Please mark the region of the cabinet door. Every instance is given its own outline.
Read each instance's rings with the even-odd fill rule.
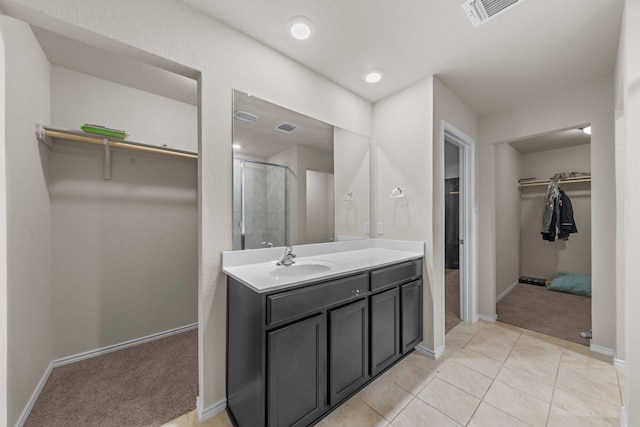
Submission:
[[[329,316],[329,399],[332,406],[349,396],[353,392],[366,383],[369,377],[368,370],[368,317],[367,300],[359,301],[337,309],[331,310]]]
[[[377,374],[394,362],[400,355],[399,322],[399,311],[400,307],[399,300],[399,291],[397,287],[392,289],[375,295],[370,298],[371,322],[371,372],[372,376]]]
[[[268,427],[306,426],[322,414],[326,406],[326,315],[322,314],[268,333],[268,351],[267,358],[268,368],[267,409]]]
[[[412,349],[422,341],[422,280],[417,280],[401,286],[401,300],[402,320],[401,324],[402,334],[402,353],[404,354]]]

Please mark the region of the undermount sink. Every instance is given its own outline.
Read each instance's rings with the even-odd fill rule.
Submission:
[[[298,261],[290,266],[278,266],[268,273],[272,276],[279,277],[294,277],[314,275],[328,272],[334,268],[333,263],[322,261]]]

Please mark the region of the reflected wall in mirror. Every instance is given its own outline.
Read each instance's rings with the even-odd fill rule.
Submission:
[[[233,249],[252,249],[273,246],[295,245],[366,238],[370,238],[370,174],[369,139],[279,106],[234,89],[233,104]]]

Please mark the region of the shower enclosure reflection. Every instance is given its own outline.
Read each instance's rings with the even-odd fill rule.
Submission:
[[[294,245],[366,238],[370,237],[370,163],[368,138],[347,131],[239,91],[234,90],[233,121],[233,184],[233,249],[253,249],[272,246]]]
[[[284,246],[289,244],[288,229],[289,222],[288,191],[288,167],[259,161],[236,158],[234,162],[234,216],[233,245],[234,249],[253,249],[274,246]]]

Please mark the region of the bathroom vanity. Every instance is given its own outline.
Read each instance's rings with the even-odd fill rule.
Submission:
[[[420,245],[406,246],[401,250],[383,248],[391,243],[375,239],[367,241],[308,245],[322,248],[319,253],[305,246],[293,249],[310,252],[303,257],[299,253],[295,265],[278,267],[274,261],[226,266],[222,269],[228,274],[227,347],[227,407],[234,424],[239,427],[256,426],[280,427],[289,426],[307,426],[317,421],[411,351],[422,339],[422,249]],[[272,251],[281,255],[282,247],[260,251]]]

